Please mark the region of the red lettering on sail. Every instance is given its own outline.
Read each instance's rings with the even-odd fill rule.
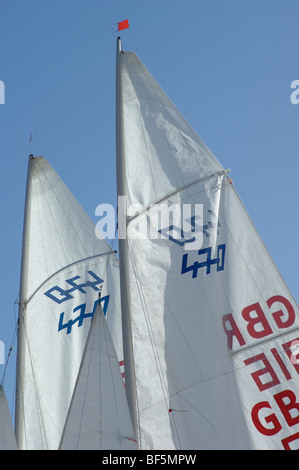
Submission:
[[[277,404],[282,415],[279,417],[277,413],[274,413],[271,404],[267,401],[260,402],[254,405],[251,412],[252,421],[257,430],[262,434],[266,436],[272,436],[284,429],[284,433],[287,429],[286,426],[291,427],[299,423],[299,403],[297,402],[297,398],[294,392],[290,390],[284,390],[273,396],[273,397]],[[284,449],[290,450],[295,447],[294,444],[289,445],[297,441],[297,450],[299,447],[299,431],[287,437],[284,437],[281,441]]]
[[[247,330],[251,337],[258,339],[269,335],[273,333],[271,328],[261,307],[258,302],[246,307],[242,311],[242,315],[244,319],[247,323]]]
[[[278,405],[287,423],[290,427],[295,425],[299,423],[299,403],[296,402],[296,396],[294,392],[290,390],[285,390],[273,396]],[[290,412],[296,410],[296,415],[294,418]]]
[[[286,342],[280,341],[281,336],[276,329],[284,330],[291,327],[295,322],[296,318],[295,309],[289,300],[280,295],[274,295],[262,304],[255,302],[243,308],[237,318],[231,313],[222,316],[223,328],[227,338],[227,347],[231,351],[236,342],[237,348],[234,353],[242,351],[242,346],[247,346],[244,350],[246,357],[243,361],[258,391],[263,393],[273,387],[281,386],[285,381],[290,381],[299,375],[299,337]],[[251,419],[256,430],[265,436],[274,436],[277,443],[281,442],[282,449],[299,449],[299,400],[293,390],[284,390],[272,395],[271,399],[265,400],[255,403],[251,410]],[[258,349],[254,350],[247,348],[251,345],[255,346],[262,345],[262,352]],[[269,340],[274,331],[275,344]],[[251,337],[256,341],[250,341]],[[253,350],[255,355],[251,356]]]
[[[264,417],[264,421],[268,424],[273,425],[270,427],[265,427],[262,423],[259,414],[260,410],[264,408],[268,408],[272,410],[271,406],[268,401],[264,401],[256,404],[253,408],[251,414],[253,423],[258,431],[262,434],[267,436],[271,436],[275,434],[280,431],[282,427],[274,413],[269,414],[268,416]]]
[[[259,302],[256,302],[242,309],[241,316],[246,323],[243,328],[246,326],[247,331],[251,338],[258,339],[262,339],[274,333],[265,313]],[[267,300],[267,305],[269,309],[268,315],[271,315],[276,325],[280,329],[288,328],[293,325],[296,316],[295,311],[290,301],[281,295],[274,295]],[[231,350],[233,346],[233,337],[236,338],[240,346],[246,345],[246,336],[243,335],[242,328],[237,323],[232,313],[230,313],[223,316],[222,321],[224,330],[227,336],[228,349]],[[279,303],[283,308],[271,312],[273,305]]]
[[[285,328],[292,326],[295,320],[295,313],[294,309],[292,305],[285,297],[278,295],[271,297],[267,302],[267,304],[269,308],[270,309],[273,304],[277,302],[281,303],[286,309],[288,314],[287,318],[285,320],[284,317],[284,312],[281,310],[275,311],[272,315],[275,321],[277,326],[282,329]]]
[[[285,364],[282,358],[276,348],[273,348],[270,350],[273,355],[273,356],[280,368],[284,375],[287,380],[290,380],[292,377]]]
[[[297,440],[298,442],[297,446],[294,450],[298,449],[299,447],[299,432],[296,433],[286,438],[282,439],[282,441],[281,441],[285,450],[291,450],[294,448],[289,445],[289,444]]]
[[[263,391],[271,387],[279,384],[280,382],[275,372],[266,356],[264,353],[254,356],[248,359],[244,360],[245,365],[251,364],[255,362],[262,361],[265,367],[258,370],[250,374],[251,375],[257,386],[260,391]],[[270,374],[271,380],[267,382],[263,383],[260,378],[262,376],[266,374]]]
[[[233,339],[234,335],[236,337],[238,341],[240,346],[244,346],[246,343],[234,319],[232,314],[230,313],[231,314],[224,315],[222,319],[222,322],[224,330],[227,335],[227,341],[228,349],[231,350],[233,346]],[[226,328],[229,324],[230,328]]]

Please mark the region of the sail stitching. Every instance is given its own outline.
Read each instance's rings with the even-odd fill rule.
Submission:
[[[28,304],[36,294],[48,281],[59,273],[72,266],[91,259],[108,255],[109,256],[115,251],[111,250],[110,251],[90,256],[90,257],[80,259],[73,262],[61,268],[54,273],[49,276],[35,291],[31,294],[26,303],[27,306]]]
[[[254,348],[273,340],[287,335],[299,330],[299,325],[295,327],[287,330],[273,335],[273,334],[269,337],[268,337],[263,340],[256,342],[252,344],[248,344],[248,345],[237,349],[232,351],[230,351],[230,356],[233,357],[240,353],[249,349]]]
[[[144,76],[146,83],[151,86],[150,87],[156,96],[158,97],[158,94],[152,82],[148,80],[145,71],[140,66],[143,77]],[[154,111],[153,103],[150,97],[146,97],[146,99],[150,106],[152,110],[152,113],[155,114],[155,109]],[[160,129],[164,137],[166,143],[171,151],[171,147],[164,130],[160,128]],[[147,71],[149,75],[153,81],[162,92],[164,96],[165,95],[164,93],[148,71]],[[180,171],[179,174],[183,184],[184,184],[184,180],[182,175]],[[156,99],[158,103],[163,106],[160,99]],[[140,122],[143,123],[143,121],[141,118]],[[141,65],[140,61],[138,65]],[[144,90],[146,90],[146,87],[144,87]],[[141,127],[144,128],[144,125]],[[168,113],[169,111],[167,107]],[[170,114],[169,112],[169,116],[171,116]]]
[[[156,102],[166,110],[167,110],[168,116],[169,121],[172,123],[173,127],[177,127],[171,114],[170,110],[177,112],[181,116],[180,112],[177,109],[175,105],[171,101],[154,78],[138,58],[138,64],[140,68],[142,75],[143,75],[148,88],[152,90],[152,93],[157,97],[155,101],[151,96],[146,96],[145,92],[145,97],[149,104],[152,110],[153,114],[157,114],[152,103]],[[164,137],[166,144],[171,148],[169,141],[164,130],[159,127]],[[179,170],[179,168],[177,168],[181,179],[184,185],[184,181],[182,173]],[[164,99],[164,101],[161,100],[157,90],[160,91]],[[186,139],[183,133],[181,133],[184,141],[186,142]],[[165,104],[170,101],[171,106]],[[198,167],[200,162],[196,161]],[[146,90],[145,86],[143,90]]]
[[[202,151],[206,158],[206,152],[209,159],[212,159],[214,163],[221,167],[222,166],[200,138],[194,130],[167,95],[137,56],[134,54],[132,56],[136,57],[140,72],[144,77],[148,87],[157,98],[155,99],[146,93],[146,88],[143,86],[144,96],[138,96],[137,100],[146,99],[155,115],[156,113],[152,103],[157,103],[167,111],[168,115],[168,121],[172,123],[173,127],[177,128],[177,125],[171,111],[176,112],[179,118],[183,120],[195,136],[190,135],[190,139],[203,147]],[[196,157],[193,151],[193,158],[200,172],[204,172],[203,166]],[[187,139],[187,134],[180,129],[180,135],[186,146],[188,147],[189,143]],[[163,129],[160,129],[164,136],[166,142],[170,148],[169,140],[166,135]],[[178,167],[177,169],[184,184],[183,176]],[[162,101],[156,89],[158,89],[162,95],[163,99]]]
[[[52,191],[55,195],[58,202],[63,209],[64,209],[64,207],[61,202],[60,197],[58,197],[58,195],[55,190],[55,186],[53,186],[50,179],[47,175],[47,173],[44,168],[40,168],[44,174],[44,176],[48,183]],[[60,186],[64,192],[67,198],[69,199],[69,192],[65,185],[62,183]],[[66,211],[66,216],[68,220],[68,223],[74,228],[74,232],[76,232],[76,227],[74,227],[71,219],[70,218],[68,213]],[[86,248],[79,236],[78,235],[78,240],[79,240],[85,252],[87,253]],[[52,214],[51,208],[48,202],[49,201],[46,201],[49,208],[49,212]],[[56,227],[55,220],[55,219],[52,215],[52,220],[55,227]],[[75,206],[79,205],[78,204],[77,202],[74,198]],[[56,230],[56,232],[59,237],[59,230]],[[53,172],[56,176],[56,174],[53,169]],[[65,259],[67,259],[66,255],[65,254]],[[109,246],[108,242],[106,246]],[[74,263],[70,263],[70,265],[72,264]],[[86,220],[85,218],[84,221]],[[99,255],[94,255],[97,256]]]
[[[149,204],[142,209],[131,216],[127,216],[127,223],[129,223],[140,215],[147,212],[154,205],[160,204],[160,203],[169,198],[174,196],[179,193],[189,188],[190,187],[202,182],[213,178],[216,176],[221,176],[226,174],[232,170],[229,169],[221,171],[218,171],[212,174],[201,178],[186,185],[176,189],[173,191],[167,194],[154,202]]]
[[[168,117],[169,122],[171,122],[172,126],[177,129],[177,125],[170,111],[172,108],[168,107],[170,106],[166,106],[163,108],[167,111]],[[170,144],[169,138],[168,138],[164,129],[160,126],[159,128],[162,133],[163,133],[165,140],[169,147],[171,153],[173,153],[173,150]],[[203,167],[195,157],[194,152],[192,155],[197,167],[199,172],[203,172],[205,175],[205,172]],[[179,134],[183,141],[186,147],[188,147],[188,142],[186,136],[184,132],[180,130]],[[181,172],[179,167],[177,164],[177,170],[184,185],[185,183],[182,172]],[[173,111],[175,111],[179,116],[185,120],[175,106],[174,107]],[[151,100],[149,100],[153,111],[154,114],[155,112]],[[160,102],[159,104],[162,106],[165,106]],[[164,93],[162,89],[163,95]]]
[[[150,169],[152,182],[154,189],[156,196],[157,194],[155,182],[155,179],[153,173],[151,162],[149,155],[150,153],[148,147],[148,143],[146,139],[143,119],[142,119],[141,115],[140,106],[138,106],[138,113],[140,117],[140,123],[142,124],[141,126],[143,138],[146,150],[146,152],[148,163]],[[137,102],[139,103],[138,99]]]
[[[59,204],[63,207],[60,200],[50,179],[47,174],[47,171],[41,166],[43,165],[39,165],[44,177],[52,191],[54,193]],[[56,224],[55,218],[53,215],[52,209],[47,198],[45,198],[45,202],[51,215],[52,222],[55,228],[55,231],[59,239],[60,239],[60,233],[59,229]],[[67,257],[64,249],[63,242],[62,244],[60,240],[60,246],[64,252],[65,259],[67,260]],[[40,182],[42,181],[39,173],[37,172]],[[41,160],[37,162],[40,164]],[[39,185],[43,188],[42,184]],[[66,216],[68,219],[68,214]],[[53,173],[55,174],[54,171],[53,169]]]

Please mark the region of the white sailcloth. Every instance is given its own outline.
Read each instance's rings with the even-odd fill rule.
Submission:
[[[225,171],[161,89],[134,53],[120,52],[121,109],[124,140],[123,178],[126,182],[128,246],[128,265],[134,370],[136,378],[137,416],[142,449],[246,449],[299,448],[299,370],[295,348],[299,332],[298,307],[267,252]],[[195,234],[182,229],[182,222],[187,218],[193,230],[201,224],[202,242],[200,247],[188,250]],[[185,215],[186,204],[202,204],[203,218]],[[177,204],[183,219],[169,219],[169,207]],[[158,210],[162,221],[152,215]],[[144,226],[151,229],[145,236]]]
[[[102,306],[105,311],[115,346],[120,360],[122,352],[119,297],[119,271],[117,258],[106,241],[98,239],[95,234],[94,226],[77,201],[52,168],[43,157],[30,157],[28,175],[23,246],[18,345],[18,370],[16,412],[16,432],[19,448],[24,449],[57,449],[58,447],[81,361],[91,320],[98,301],[98,291],[102,288]]]
[[[92,321],[78,376],[60,446],[60,450],[94,450],[113,449],[132,450],[136,449],[136,442],[126,397],[118,360],[106,320],[102,308],[98,305]]]
[[[0,386],[0,450],[17,450],[17,445],[12,422],[6,397],[3,387],[4,386]]]

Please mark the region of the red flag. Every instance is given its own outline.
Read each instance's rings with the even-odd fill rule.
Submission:
[[[118,23],[118,31],[129,28],[129,23],[128,19],[125,20]]]

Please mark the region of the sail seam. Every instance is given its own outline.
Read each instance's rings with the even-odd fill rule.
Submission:
[[[299,325],[293,328],[292,328],[287,331],[282,332],[272,335],[269,337],[257,342],[253,344],[248,345],[230,352],[230,356],[233,357],[240,353],[247,350],[251,348],[254,348],[273,340],[278,338],[292,333],[295,331],[299,330]]]
[[[147,70],[146,67],[142,66],[141,62],[139,61],[140,72],[141,72],[148,87],[144,86],[144,90],[146,93],[147,89],[150,92],[146,98],[147,101],[154,115],[156,114],[153,103],[156,102],[166,110],[167,109],[169,119],[172,123],[173,126],[175,126],[175,123],[171,114],[167,106],[165,106],[165,94],[164,92],[156,81],[152,76]],[[171,154],[171,146],[166,134],[165,130],[160,126],[160,130],[164,136],[165,142],[169,149]],[[182,172],[178,168],[178,172],[183,184],[184,184],[184,180]],[[160,98],[157,89],[161,91],[164,99],[163,104]],[[152,99],[152,92],[157,99],[155,100]],[[143,119],[142,124],[143,129],[145,124],[145,123]],[[145,70],[146,70],[150,79],[147,78]],[[177,108],[172,103],[174,110]],[[167,103],[167,96],[166,101]],[[151,93],[150,91],[151,88]]]
[[[30,296],[26,302],[26,306],[30,302],[35,295],[48,281],[59,273],[72,266],[80,263],[86,261],[99,257],[110,255],[115,252],[112,250],[99,254],[93,255],[89,257],[83,258],[79,260],[73,262],[61,268],[54,273],[49,276]]]
[[[218,171],[210,175],[201,178],[197,180],[179,188],[167,194],[161,198],[152,203],[149,204],[139,211],[138,212],[131,216],[127,216],[127,225],[133,220],[139,216],[140,215],[147,212],[153,205],[155,205],[159,204],[165,200],[176,195],[177,194],[189,188],[190,187],[207,180],[211,179],[216,176],[221,176],[226,174],[230,172],[232,170],[228,169],[226,170]]]

